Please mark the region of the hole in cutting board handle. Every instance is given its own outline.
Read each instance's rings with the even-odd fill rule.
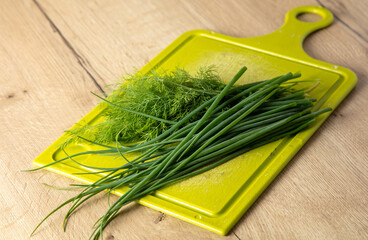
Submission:
[[[302,12],[304,13],[301,13],[296,16],[299,21],[306,22],[317,22],[323,19],[324,18],[320,15],[316,13],[306,12]]]
[[[325,27],[329,25],[333,22],[333,15],[328,9],[316,6],[303,6],[292,9],[288,12],[286,16],[286,20],[285,24],[293,27],[292,31],[308,32],[307,34],[314,31]],[[298,25],[298,27],[294,25]]]

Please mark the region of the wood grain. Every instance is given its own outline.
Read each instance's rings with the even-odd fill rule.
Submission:
[[[22,173],[21,169],[30,169],[32,159],[39,154],[50,144],[59,137],[63,130],[70,127],[79,118],[93,108],[97,101],[89,95],[89,90],[98,91],[83,70],[76,64],[76,60],[56,34],[51,30],[49,25],[33,2],[2,1],[1,5],[0,24],[1,33],[0,42],[0,70],[1,74],[0,103],[1,112],[0,121],[0,160],[1,164],[0,171],[1,192],[0,197],[0,210],[3,214],[0,218],[0,230],[2,239],[27,239],[32,230],[44,215],[53,209],[54,203],[61,202],[64,198],[72,195],[72,193],[61,194],[39,185],[44,182],[66,185],[68,181],[46,172],[32,173]],[[58,222],[50,222],[49,227],[42,229],[34,239],[48,239],[55,234],[61,236],[62,232]],[[77,239],[82,235],[87,236],[88,230],[81,230],[80,233],[71,232],[66,235],[70,239]],[[62,214],[56,214],[55,218],[61,220]]]
[[[336,20],[340,22],[353,33],[354,37],[358,38],[363,41],[368,42],[368,17],[361,17],[367,14],[365,11],[368,7],[368,1],[353,1],[355,0],[342,1],[322,0],[317,2],[321,5],[331,10],[335,16]]]
[[[368,239],[368,150],[368,114],[365,109],[368,104],[367,67],[367,20],[364,13],[368,10],[367,1],[280,1],[141,1],[53,1],[49,0],[21,1],[2,1],[0,8],[0,111],[0,194],[0,230],[3,239],[26,239],[36,224],[59,203],[74,195],[73,191],[58,191],[42,186],[42,182],[64,187],[72,181],[46,171],[21,174],[20,169],[31,168],[30,162],[68,128],[94,107],[97,101],[88,91],[104,91],[105,85],[113,83],[125,73],[141,67],[185,31],[196,29],[205,29],[238,37],[250,37],[267,34],[280,27],[288,10],[301,5],[322,5],[332,10],[336,19],[332,26],[309,37],[304,44],[306,52],[316,58],[352,69],[357,74],[359,81],[355,89],[297,155],[244,216],[228,236],[223,237],[182,221],[137,204],[130,204],[118,218],[107,227],[105,234],[108,239]],[[103,195],[81,208],[70,220],[66,234],[62,231],[61,226],[64,211],[57,213],[41,227],[31,239],[86,239],[94,222],[106,209],[106,201]]]

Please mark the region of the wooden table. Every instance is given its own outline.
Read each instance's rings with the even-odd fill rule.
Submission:
[[[58,186],[66,186],[73,181],[45,170],[24,174],[21,169],[29,169],[34,158],[97,104],[98,100],[89,93],[102,91],[106,85],[113,83],[121,76],[143,66],[183,32],[194,29],[204,29],[239,37],[253,37],[271,32],[282,25],[285,13],[296,6],[307,5],[319,5],[329,8],[335,15],[335,21],[332,26],[309,37],[304,44],[306,52],[315,58],[352,69],[357,74],[359,81],[355,89],[336,110],[248,211],[228,235],[224,237],[140,205],[132,204],[123,209],[124,213],[109,225],[105,232],[106,239],[320,239],[368,239],[368,86],[367,19],[368,2],[363,0],[333,1],[327,0],[279,1],[204,1],[78,1],[26,0],[22,1],[2,0],[0,7],[0,118],[0,231],[2,239],[27,239],[38,222],[56,206],[76,193],[75,191],[59,191],[43,186],[43,182]],[[66,209],[59,211],[48,220],[31,239],[88,239],[93,222],[106,211],[106,199],[102,195],[81,208],[70,220],[65,234],[62,230],[61,223]]]

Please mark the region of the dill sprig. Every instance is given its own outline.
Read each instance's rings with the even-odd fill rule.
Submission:
[[[115,141],[117,137],[119,141],[127,143],[150,140],[156,137],[171,127],[172,123],[177,122],[200,105],[208,100],[219,92],[225,85],[220,78],[212,66],[200,68],[195,75],[190,75],[189,72],[181,68],[177,68],[173,71],[169,72],[165,72],[151,71],[145,74],[140,72],[123,78],[121,82],[117,84],[117,88],[107,99],[111,104],[101,103],[107,106],[102,115],[104,120],[94,125],[86,124],[67,131],[71,137],[67,143],[80,139],[79,136],[83,137],[98,143],[110,143]],[[160,121],[130,112],[126,111],[126,109],[141,113],[162,119],[167,120],[167,122]],[[200,114],[191,119],[191,121],[196,120],[202,115]]]

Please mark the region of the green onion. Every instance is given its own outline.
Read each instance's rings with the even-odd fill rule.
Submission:
[[[68,159],[81,166],[95,170],[94,174],[101,173],[107,174],[92,184],[75,184],[74,187],[83,189],[78,195],[66,201],[45,217],[32,233],[52,214],[67,204],[72,203],[70,208],[65,217],[63,225],[65,230],[67,219],[86,201],[102,191],[111,192],[125,185],[130,189],[111,205],[105,214],[96,222],[90,239],[99,239],[102,235],[103,230],[114,218],[122,207],[145,196],[162,187],[207,171],[253,149],[283,138],[292,136],[305,129],[313,123],[316,117],[331,110],[327,108],[312,112],[313,103],[317,100],[305,98],[305,89],[295,89],[298,84],[297,80],[289,81],[301,77],[300,73],[293,74],[289,73],[272,79],[239,86],[233,86],[246,70],[244,66],[221,91],[212,90],[208,93],[211,97],[197,106],[189,113],[176,121],[168,120],[150,115],[143,112],[129,110],[107,100],[103,99],[107,104],[133,114],[166,123],[171,125],[168,129],[152,139],[138,143],[125,145],[119,139],[120,132],[116,136],[114,147],[79,136],[81,140],[104,148],[104,150],[82,152],[69,156],[63,147],[66,157],[34,170],[47,167],[53,164],[59,164]],[[105,168],[90,166],[80,163],[72,158],[87,154],[110,155],[119,156],[127,162],[118,167]],[[123,155],[134,152],[139,156],[129,161]],[[179,83],[172,82],[166,79],[165,84],[181,87]],[[204,93],[208,90],[191,89],[196,92]],[[182,87],[190,89],[190,85]]]

